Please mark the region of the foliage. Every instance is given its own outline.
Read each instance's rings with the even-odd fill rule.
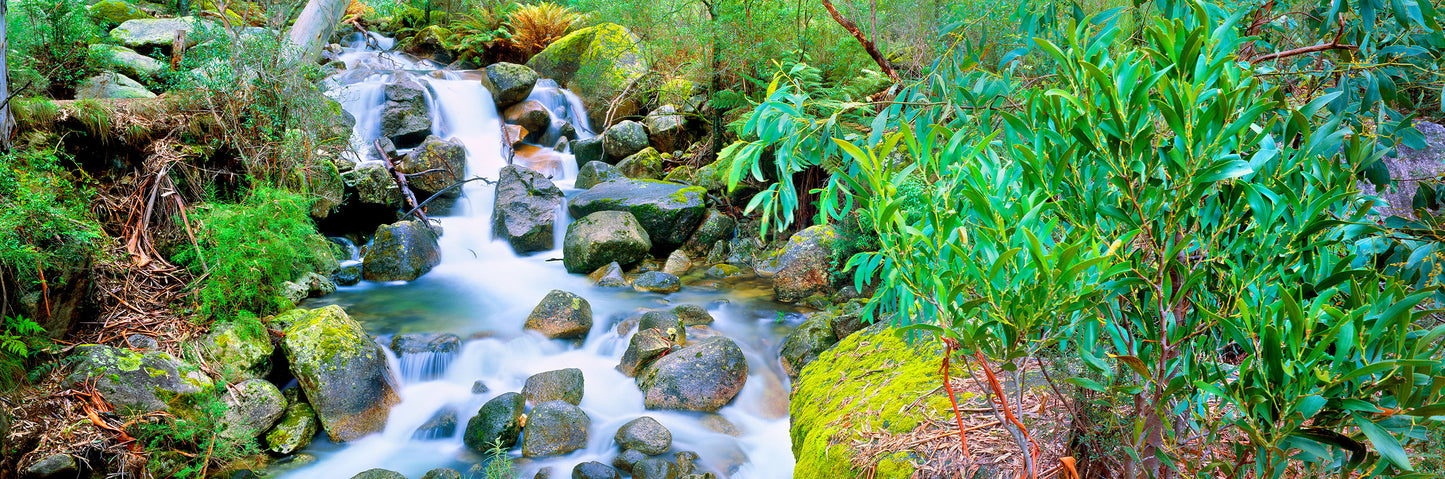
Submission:
[[[220,434],[228,425],[224,418],[228,407],[221,397],[227,390],[222,386],[211,386],[205,392],[174,398],[169,401],[174,415],[152,416],[128,423],[127,430],[147,451],[154,451],[147,466],[148,471],[156,476],[183,479],[202,476],[204,471],[259,453],[260,449],[254,438],[236,438]],[[158,473],[170,473],[167,477]]]
[[[94,253],[101,231],[86,204],[92,193],[65,167],[69,160],[53,150],[22,146],[0,156],[0,278],[27,284],[40,281],[44,270],[82,260]]]
[[[510,12],[507,17],[506,25],[512,33],[510,39],[529,55],[534,55],[544,49],[554,41],[566,35],[584,16],[568,7],[562,6],[549,2],[541,2],[523,6]]]
[[[0,387],[8,389],[14,388],[21,379],[26,377],[26,364],[33,356],[50,343],[43,328],[32,320],[19,316],[0,316]]]
[[[101,28],[88,14],[85,0],[3,0],[10,3],[10,11],[6,18],[9,48],[20,55],[9,55],[10,80],[12,91],[22,91],[28,94],[45,93],[55,98],[69,98],[75,87],[81,80],[98,72],[102,59],[93,57],[87,45],[104,34]]]

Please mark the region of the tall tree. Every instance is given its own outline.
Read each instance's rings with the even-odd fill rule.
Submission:
[[[0,0],[0,150],[9,150],[11,145],[11,138],[15,124],[12,115],[10,105],[11,96],[8,83],[8,39],[6,30],[8,2]]]

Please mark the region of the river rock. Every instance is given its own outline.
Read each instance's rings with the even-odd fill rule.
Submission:
[[[692,263],[687,254],[680,250],[674,250],[668,257],[663,266],[662,272],[676,276],[681,276],[686,274],[692,267]]]
[[[123,22],[117,27],[109,32],[110,36],[124,46],[132,48],[151,48],[158,47],[170,50],[173,46],[177,30],[187,30],[186,47],[195,46],[201,36],[197,33],[203,26],[200,19],[188,16],[184,17],[157,19],[134,19]]]
[[[650,112],[645,118],[644,123],[649,133],[652,144],[665,151],[672,151],[682,146],[683,135],[687,118],[679,113],[677,107],[670,104],[666,104]]]
[[[522,126],[529,134],[528,141],[534,141],[546,132],[552,121],[550,113],[544,104],[536,100],[526,100],[505,109],[502,114],[503,120],[508,124]]]
[[[589,278],[596,286],[603,287],[627,287],[628,285],[621,267],[618,263],[612,262],[595,270],[589,274]]]
[[[647,232],[652,245],[652,251],[662,254],[670,252],[692,235],[703,216],[705,190],[697,187],[651,180],[624,179],[606,182],[578,194],[569,201],[568,212],[575,218],[581,218],[600,211],[629,211]]]
[[[396,472],[384,469],[374,468],[354,475],[351,479],[407,479],[406,476]]]
[[[572,215],[580,218],[569,225],[564,240],[564,265],[568,272],[576,274],[590,272],[609,263],[615,262],[624,265],[634,264],[646,258],[653,245],[648,232],[632,213],[625,211],[596,211],[582,216]]]
[[[622,479],[616,470],[612,467],[596,461],[591,461],[575,465],[571,475],[571,479]]]
[[[629,345],[616,369],[628,377],[636,377],[639,372],[657,358],[661,356],[671,348],[673,343],[663,331],[656,329],[641,329],[629,340]]]
[[[399,171],[405,174],[409,187],[419,194],[419,201],[431,196],[464,179],[465,175],[466,151],[463,145],[456,139],[444,140],[436,136],[428,136],[423,142],[404,157],[396,166]],[[460,188],[454,188],[445,193],[446,198],[460,196]]]
[[[410,148],[418,145],[430,135],[432,124],[430,108],[426,101],[426,88],[410,76],[399,75],[398,79],[385,87],[386,103],[382,106],[381,125],[381,136],[390,139],[398,148]]]
[[[359,164],[352,170],[342,175],[343,180],[355,193],[355,199],[359,204],[394,208],[398,209],[402,207],[404,196],[391,174],[381,162],[365,162]]]
[[[697,469],[698,462],[700,461],[700,457],[697,453],[690,451],[682,451],[675,454],[673,460],[677,466],[680,474],[684,475],[685,478],[693,474]]]
[[[791,378],[796,379],[804,367],[833,345],[837,343],[838,339],[834,334],[829,315],[825,313],[817,313],[794,329],[785,339],[779,354],[785,371]]]
[[[811,295],[826,292],[831,288],[831,274],[833,246],[837,239],[837,232],[830,225],[817,225],[805,229],[792,236],[778,258],[778,269],[773,279],[776,299],[782,302],[796,302]]]
[[[337,271],[333,273],[332,278],[333,283],[342,286],[352,286],[358,284],[362,277],[361,267],[362,262],[353,260],[340,263]]]
[[[127,76],[112,72],[104,72],[84,79],[76,86],[75,99],[121,99],[154,98],[158,96],[151,92],[143,85]]]
[[[578,139],[570,143],[571,151],[574,155],[579,167],[594,161],[599,161],[610,164],[615,164],[617,160],[608,161],[603,152],[602,136],[592,137],[593,138]]]
[[[673,342],[679,344],[685,343],[685,327],[680,317],[670,311],[650,311],[643,314],[638,323],[638,330],[656,329],[666,335]]]
[[[592,327],[593,320],[591,307],[587,300],[573,293],[553,289],[540,302],[526,320],[524,328],[538,331],[550,339],[563,339],[585,337]]]
[[[133,415],[170,410],[170,398],[196,398],[213,385],[211,379],[196,367],[160,351],[137,352],[101,345],[77,346],[73,371],[66,381],[68,388],[93,380],[95,389],[122,415]]]
[[[627,449],[615,456],[612,462],[613,466],[617,469],[625,472],[631,474],[633,470],[633,466],[640,461],[648,458],[648,456],[636,450]]]
[[[270,359],[275,348],[265,327],[256,320],[218,323],[204,341],[211,363],[217,366],[226,378],[238,380],[264,377],[271,372],[271,363]]]
[[[617,168],[607,163],[599,161],[589,161],[579,169],[579,173],[573,185],[578,189],[589,189],[598,184],[614,180],[623,178],[624,176]]]
[[[640,123],[628,120],[620,122],[606,129],[602,135],[603,153],[608,163],[617,163],[642,151],[649,146],[646,128]]]
[[[678,476],[678,470],[674,464],[666,460],[653,458],[637,461],[633,466],[632,475],[633,479],[676,479]]]
[[[504,62],[499,62],[486,66],[485,71],[485,79],[483,83],[491,92],[495,106],[499,110],[504,110],[511,106],[523,101],[529,96],[539,78],[538,74],[527,66]]]
[[[614,101],[639,77],[648,71],[645,59],[641,53],[640,40],[624,27],[610,22],[577,30],[555,41],[529,60],[526,64],[543,77],[553,79],[578,95],[586,108],[592,126],[605,127],[608,112],[614,105]],[[636,112],[642,93],[625,96],[616,105],[615,115],[625,117]]]
[[[104,66],[120,74],[133,78],[152,78],[165,70],[166,65],[155,59],[138,53],[131,49],[115,45],[101,44],[93,44],[88,47],[91,57],[100,59]],[[108,2],[114,2],[117,0],[104,0]]]
[[[736,234],[736,221],[730,217],[715,209],[708,209],[705,214],[697,229],[682,246],[682,250],[693,257],[703,257],[707,255],[717,242],[731,240]]]
[[[413,434],[413,439],[419,439],[423,440],[449,438],[455,433],[458,420],[458,411],[454,408],[449,406],[443,408],[437,412],[417,429]]]
[[[24,470],[26,478],[37,479],[77,479],[82,477],[84,471],[83,462],[68,454],[54,454],[44,458]]]
[[[556,400],[561,400],[578,406],[584,395],[584,381],[583,372],[577,368],[568,368],[535,374],[527,379],[521,393],[533,404],[540,404]]]
[[[399,357],[407,355],[427,353],[449,354],[459,352],[461,345],[461,340],[457,335],[448,333],[407,333],[394,336],[390,344],[390,349]]]
[[[741,350],[732,340],[725,337],[715,336],[698,342],[667,355],[647,366],[637,378],[637,382],[644,394],[644,404],[649,409],[689,410],[713,412],[730,403],[747,381],[748,366]]]
[[[508,392],[500,395],[486,402],[468,423],[463,436],[465,446],[476,452],[485,454],[499,441],[502,449],[509,449],[516,445],[522,426],[522,417],[525,405],[525,399],[521,394]]]
[[[455,470],[448,468],[437,468],[429,471],[422,476],[421,479],[463,479],[461,473]]]
[[[540,457],[570,453],[586,446],[588,430],[592,423],[587,414],[577,406],[561,400],[556,400],[541,404],[532,409],[523,432],[522,452],[525,457]]]
[[[714,319],[710,314],[707,309],[702,306],[694,304],[682,304],[673,308],[672,313],[678,317],[685,326],[692,326],[709,325],[713,323]]]
[[[645,179],[656,180],[663,177],[663,156],[650,146],[616,163],[616,167],[625,177],[636,179]]]
[[[641,274],[635,278],[632,283],[634,289],[641,292],[649,292],[667,294],[678,292],[681,288],[681,283],[679,278],[674,275],[658,271],[650,271]]]
[[[280,419],[264,437],[267,450],[280,455],[288,455],[306,448],[318,432],[319,425],[313,409],[308,403],[296,401],[289,405]]]
[[[653,418],[648,416],[644,416],[633,420],[621,426],[614,436],[615,442],[623,449],[631,449],[650,455],[661,455],[671,449],[672,441],[671,432]]]
[[[380,430],[385,426],[391,407],[401,401],[394,388],[394,374],[381,347],[374,342],[358,322],[353,320],[337,305],[309,311],[286,328],[282,345],[292,371],[329,437],[335,442],[347,442]]]
[[[367,249],[367,253],[363,260],[363,276],[367,281],[411,281],[428,272],[441,261],[437,235],[431,228],[417,220],[406,220],[391,224],[379,226]]]
[[[150,19],[154,16],[123,0],[102,0],[88,6],[87,10],[91,17],[103,23],[120,24],[130,20],[141,19]]]
[[[266,432],[282,417],[286,407],[286,401],[279,389],[263,379],[250,379],[229,387],[221,398],[226,407],[223,417],[226,428],[220,433],[224,437],[235,440],[244,440],[257,437]]]
[[[492,220],[494,236],[506,239],[517,254],[523,254],[553,249],[555,242],[554,235],[557,213],[563,199],[562,191],[538,171],[515,165],[509,165],[500,170],[498,183],[495,191],[496,197]]]

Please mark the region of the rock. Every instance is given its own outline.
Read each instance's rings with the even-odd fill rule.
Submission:
[[[243,320],[231,322],[218,323],[202,344],[207,345],[207,355],[211,363],[217,367],[225,378],[236,380],[265,377],[271,370],[271,356],[275,349],[264,325],[254,320]]]
[[[321,160],[315,162],[308,166],[292,170],[287,177],[288,186],[297,191],[304,192],[313,199],[309,213],[314,217],[320,219],[325,219],[342,204],[345,198],[347,185],[344,177],[332,161]],[[347,135],[351,130],[347,128]]]
[[[669,340],[675,344],[685,344],[685,327],[681,319],[675,314],[670,311],[651,311],[646,313],[639,319],[638,328],[640,330],[655,329],[662,332]]]
[[[285,412],[286,402],[279,389],[263,379],[251,379],[229,387],[221,398],[226,407],[223,417],[226,428],[220,433],[224,437],[235,440],[244,440],[258,437],[272,428]]]
[[[385,86],[385,94],[388,101],[382,106],[381,136],[390,139],[398,148],[410,148],[418,145],[430,135],[432,123],[430,107],[427,103],[425,87],[409,76],[398,75],[398,80]]]
[[[664,151],[671,151],[682,146],[683,135],[687,118],[679,113],[677,107],[671,104],[666,104],[647,114],[644,121],[650,136],[651,143]]]
[[[121,0],[102,0],[87,7],[88,12],[92,18],[104,23],[115,24],[120,24],[130,20],[155,18],[150,14],[131,4]]]
[[[308,403],[302,402],[293,402],[285,411],[280,419],[264,437],[267,450],[275,454],[288,455],[306,448],[317,434],[319,426],[314,411]]]
[[[702,306],[693,304],[683,304],[674,307],[672,311],[682,322],[686,326],[710,325],[714,322],[714,318],[710,314],[707,309]]]
[[[427,440],[428,439],[440,439],[452,437],[456,430],[458,419],[458,414],[455,408],[449,407],[444,407],[436,413],[430,418],[413,433],[413,439]]]
[[[361,204],[388,207],[399,209],[402,205],[403,199],[403,194],[383,164],[379,162],[367,162],[358,164],[352,171],[342,175],[346,185],[354,190],[356,201]]]
[[[75,99],[120,99],[153,98],[158,96],[147,90],[145,86],[126,76],[111,72],[106,72],[83,79],[76,87],[75,94]]]
[[[471,389],[473,394],[483,394],[489,392],[490,390],[483,381],[477,379],[474,383]]]
[[[691,184],[695,182],[696,168],[689,165],[678,165],[671,170],[663,177],[663,181],[676,183]]]
[[[96,58],[100,60],[103,66],[123,75],[134,78],[152,78],[164,71],[166,67],[164,63],[121,46],[102,44],[93,44],[88,47],[92,58]],[[116,0],[105,0],[101,3],[111,2],[122,3]]]
[[[461,346],[461,341],[458,336],[448,333],[407,333],[394,336],[390,344],[390,349],[399,357],[410,355],[429,353],[438,354],[453,354],[459,351]]]
[[[369,281],[411,281],[428,272],[441,261],[437,234],[420,221],[408,220],[386,225],[379,226],[368,246],[366,255],[363,259],[363,277]]]
[[[25,477],[37,479],[74,479],[82,476],[83,467],[81,462],[71,455],[65,454],[55,454],[46,457],[25,469]]]
[[[687,254],[680,250],[676,250],[670,254],[662,269],[663,273],[671,274],[675,276],[681,276],[686,274],[692,267],[692,263]]]
[[[834,334],[829,319],[829,315],[825,313],[818,313],[813,315],[807,320],[792,331],[785,339],[779,354],[785,372],[791,378],[796,379],[804,367],[837,342],[837,338]]]
[[[678,292],[681,288],[681,283],[679,278],[674,275],[658,271],[650,271],[642,274],[633,279],[632,285],[635,290],[642,292],[649,292],[667,294]]]
[[[678,471],[675,465],[665,460],[653,458],[638,461],[633,466],[632,475],[633,479],[676,479],[678,476]]]
[[[555,242],[554,234],[558,211],[563,199],[562,191],[538,171],[516,165],[509,165],[500,170],[496,191],[495,207],[492,218],[494,236],[506,239],[517,254],[523,254],[554,249]]]
[[[589,275],[589,279],[597,286],[602,287],[627,287],[628,284],[624,276],[621,266],[615,261],[599,268]]]
[[[590,461],[576,465],[571,474],[572,479],[621,479],[621,477],[613,467],[594,461]]]
[[[866,318],[862,311],[862,306],[867,303],[867,298],[861,298],[842,305],[830,321],[835,338],[839,340],[846,338],[856,332],[864,329],[869,325],[864,322]]]
[[[362,277],[361,262],[357,261],[350,261],[341,264],[338,270],[332,276],[333,283],[340,286],[352,286],[358,284]]]
[[[544,403],[533,408],[528,417],[527,424],[523,432],[522,454],[526,457],[540,457],[570,453],[586,446],[587,434],[591,421],[585,412],[575,405],[559,400]]]
[[[491,92],[495,106],[499,110],[504,110],[513,105],[523,101],[529,96],[539,77],[537,73],[527,66],[504,62],[500,62],[489,65],[485,68],[485,79],[483,83]]]
[[[775,295],[778,301],[792,303],[817,293],[823,293],[829,290],[832,282],[831,277],[833,245],[837,238],[837,232],[829,225],[817,225],[805,229],[793,235],[789,240],[778,259],[778,270],[773,279]]]
[[[732,239],[736,233],[736,222],[730,217],[715,209],[708,209],[696,230],[682,246],[682,250],[693,257],[701,257],[706,256],[717,242]]]
[[[646,127],[640,123],[628,120],[620,122],[606,129],[602,135],[603,153],[609,163],[616,163],[642,151],[649,146]],[[655,149],[652,154],[657,154]]]
[[[152,351],[160,349],[160,344],[155,338],[142,334],[133,334],[126,337],[126,343],[133,349],[141,351]]]
[[[351,479],[407,479],[406,476],[396,472],[384,469],[374,468],[354,475]]]
[[[693,344],[667,355],[647,366],[637,378],[637,382],[644,394],[644,405],[649,409],[691,410],[713,412],[730,403],[747,381],[748,366],[741,350],[731,339],[717,336]]]
[[[554,42],[529,60],[526,64],[543,77],[554,79],[574,92],[583,100],[592,125],[603,126],[614,99],[618,97],[639,77],[648,71],[647,65],[641,51],[639,39],[624,27],[611,23],[606,23],[578,30]],[[620,118],[633,114],[639,103],[636,96],[628,96],[618,103],[616,113]]]
[[[579,219],[568,225],[564,241],[564,265],[568,272],[575,274],[589,272],[609,263],[618,263],[622,265],[634,264],[646,257],[653,244],[647,231],[632,213],[625,211],[596,211],[584,215],[572,214]]]
[[[598,184],[622,178],[625,176],[615,167],[602,161],[590,161],[581,167],[573,185],[578,189],[589,189]]]
[[[187,30],[186,47],[195,46],[202,35],[197,34],[204,26],[198,18],[188,16],[184,17],[157,19],[133,19],[122,22],[119,26],[109,32],[110,36],[126,47],[135,48],[153,48],[158,47],[170,50],[173,46],[177,30]]]
[[[613,459],[612,463],[614,467],[629,474],[633,473],[633,468],[636,463],[648,458],[647,456],[639,451],[629,449],[623,451]]]
[[[337,287],[335,283],[330,279],[317,273],[308,271],[300,275],[294,282],[304,287],[307,296],[312,298],[325,296],[329,294],[334,293]]]
[[[443,140],[436,136],[428,136],[420,145],[405,156],[396,166],[399,171],[407,175],[408,186],[419,194],[419,200],[436,194],[465,178],[466,149],[457,139]],[[460,196],[460,188],[454,188],[445,193],[446,198]]]
[[[729,264],[719,264],[710,267],[706,273],[706,277],[717,279],[731,279],[746,275],[739,267]]]
[[[537,473],[533,477],[533,479],[551,479],[552,475],[553,468],[549,466],[540,468]]]
[[[597,185],[576,195],[568,204],[569,214],[575,218],[582,218],[599,211],[629,211],[647,232],[653,251],[660,254],[670,252],[692,235],[703,216],[705,191],[701,188],[657,181],[628,179],[611,181]]]
[[[673,461],[677,466],[680,474],[686,476],[694,473],[697,469],[697,464],[700,460],[700,456],[696,453],[691,451],[683,451],[675,454]]]
[[[636,377],[639,372],[657,358],[661,356],[670,349],[673,343],[663,331],[656,329],[641,329],[629,340],[629,345],[616,369],[629,377]]]
[[[635,450],[650,455],[661,455],[671,449],[672,439],[671,432],[651,417],[645,416],[633,420],[621,426],[613,438],[620,448]]]
[[[616,167],[625,177],[636,179],[648,179],[655,180],[662,177],[663,159],[660,153],[650,146],[629,156],[617,163]]]
[[[521,126],[533,136],[529,141],[534,140],[548,129],[552,122],[551,117],[546,106],[537,100],[527,100],[507,108],[503,112],[503,119],[508,124]]]
[[[527,379],[521,393],[533,404],[540,404],[556,400],[561,400],[578,406],[584,395],[584,379],[582,371],[576,368],[569,368],[535,374]]]
[[[686,111],[692,105],[690,101],[694,91],[698,89],[698,85],[694,82],[685,78],[677,77],[670,77],[661,84],[657,89],[657,104],[666,106],[671,105],[683,106]]]
[[[461,473],[455,470],[448,468],[437,468],[429,471],[422,476],[421,479],[463,479]]]
[[[485,403],[474,417],[469,420],[463,436],[465,446],[476,452],[484,454],[492,448],[494,444],[499,444],[504,449],[509,449],[516,445],[522,426],[522,418],[526,399],[521,394],[508,392],[498,396]]]
[[[394,388],[394,375],[380,346],[373,342],[364,329],[337,305],[308,311],[286,329],[282,345],[292,371],[329,437],[335,442],[347,442],[383,429],[392,406],[401,401]]]
[[[298,305],[308,297],[309,291],[305,285],[290,281],[285,281],[280,284],[278,295],[287,300],[287,304],[294,306]]]
[[[66,381],[68,388],[93,380],[95,389],[122,415],[134,415],[157,411],[170,411],[169,398],[196,398],[212,386],[212,380],[196,367],[160,351],[134,352],[101,345],[78,346],[73,371]]]
[[[700,423],[707,429],[714,432],[735,437],[741,436],[741,432],[733,423],[722,416],[715,414],[706,414],[700,419]]]
[[[537,330],[550,339],[563,339],[585,337],[592,327],[593,322],[591,306],[585,299],[575,294],[559,290],[552,290],[542,300],[525,321],[524,329]]]
[[[525,128],[519,125],[509,124],[504,124],[503,127],[505,135],[505,143],[512,146],[514,149],[525,145],[525,139],[532,134]]]
[[[583,139],[578,139],[570,143],[571,150],[579,166],[595,161],[599,161],[610,164],[615,164],[617,160],[608,161],[603,154],[602,136]]]

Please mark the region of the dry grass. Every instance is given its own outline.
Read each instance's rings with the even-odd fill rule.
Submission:
[[[569,8],[548,2],[543,2],[524,6],[510,13],[506,23],[513,33],[512,40],[530,56],[540,52],[553,42],[563,37],[577,24],[583,19],[583,15]]]

